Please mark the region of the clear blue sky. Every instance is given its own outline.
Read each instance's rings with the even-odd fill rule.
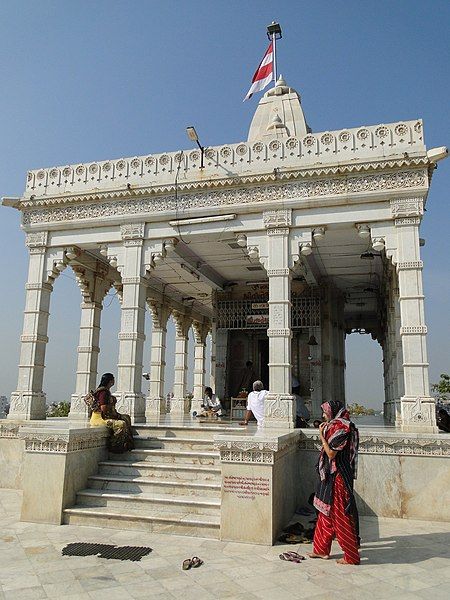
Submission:
[[[284,36],[279,45],[279,70],[301,94],[305,114],[314,132],[423,117],[427,147],[449,145],[450,2],[438,0],[319,1],[205,0],[176,1],[60,0],[4,0],[0,5],[0,145],[0,195],[21,195],[27,169],[188,148],[185,125],[195,124],[204,144],[211,145],[244,140],[259,96],[243,104],[242,98],[266,46],[265,28],[274,18],[282,24]],[[450,158],[435,173],[422,231],[427,243],[423,251],[431,379],[436,380],[440,372],[450,371],[448,296]],[[12,209],[0,208],[1,325],[0,368],[0,396],[15,389],[27,262],[18,213]],[[45,387],[50,400],[67,399],[73,390],[80,296],[74,281],[65,275],[57,279],[52,306]],[[366,336],[351,336],[348,342],[347,371],[349,399],[380,407],[382,401],[381,356],[378,345]],[[115,298],[107,299],[103,321],[101,370],[110,370],[116,362],[119,310]]]

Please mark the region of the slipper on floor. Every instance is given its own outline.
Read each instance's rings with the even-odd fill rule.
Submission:
[[[192,561],[191,559],[185,559],[182,564],[182,569],[184,570],[188,570],[193,566]]]
[[[192,566],[193,568],[197,568],[201,566],[203,564],[203,560],[202,560],[198,557],[193,557],[191,561],[192,562]]]
[[[305,560],[305,557],[295,552],[286,552],[279,555],[279,559],[290,562],[299,563],[303,561],[301,560]]]

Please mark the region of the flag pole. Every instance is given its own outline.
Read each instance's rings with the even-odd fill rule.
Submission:
[[[280,26],[278,22],[273,21],[267,28],[267,34],[270,41],[271,39],[273,46],[273,66],[274,86],[276,86],[277,78],[277,66],[276,45],[276,41],[282,38],[282,31]]]

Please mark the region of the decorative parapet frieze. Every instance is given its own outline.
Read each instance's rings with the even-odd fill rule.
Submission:
[[[25,440],[25,452],[31,452],[65,454],[95,448],[101,448],[106,446],[106,441],[109,435],[109,431],[105,428],[93,429],[65,430],[53,430],[45,428],[22,428],[19,432],[19,438]]]
[[[424,204],[423,198],[420,197],[416,198],[398,198],[390,200],[391,213],[392,217],[397,218],[418,216],[422,216],[424,211],[423,203]]]
[[[290,452],[295,451],[298,446],[298,433],[295,432],[277,437],[272,436],[259,438],[256,436],[245,439],[239,439],[229,436],[222,436],[214,439],[214,448],[220,452],[221,462],[234,463],[265,464],[272,465],[281,457]]]
[[[183,211],[198,208],[215,208],[219,206],[256,204],[264,202],[291,200],[306,201],[316,198],[343,196],[372,192],[424,187],[428,186],[428,177],[426,168],[399,171],[392,173],[367,173],[348,176],[313,180],[306,179],[285,183],[274,183],[270,185],[256,185],[251,188],[232,188],[214,191],[209,190],[175,195],[168,191],[161,190],[158,198],[150,197],[154,191],[151,187],[141,190],[144,199],[136,197],[123,199],[123,194],[109,194],[103,198],[99,192],[80,199],[86,202],[76,205],[72,199],[72,204],[65,206],[52,205],[51,208],[36,208],[34,203],[24,211],[22,221],[24,226],[30,225],[112,217],[120,218],[128,215],[149,214]],[[284,229],[273,221],[273,225],[267,225],[267,228]],[[304,178],[304,173],[298,172],[297,177]],[[229,185],[235,185],[234,179]]]
[[[102,161],[90,163],[33,170],[28,173],[25,194],[29,204],[37,203],[44,196],[60,196],[92,191],[109,193],[119,190],[121,195],[131,197],[144,186],[159,188],[170,185],[172,189],[176,173],[180,166],[185,182],[178,183],[180,190],[203,186],[205,179],[213,181],[223,177],[224,171],[232,172],[235,177],[242,178],[249,173],[262,182],[285,178],[285,171],[297,168],[300,163],[304,169],[322,173],[344,173],[350,170],[358,171],[377,167],[378,162],[385,168],[415,164],[427,164],[426,150],[423,140],[421,120],[360,127],[336,131],[311,134],[301,138],[291,137],[285,140],[275,139],[251,143],[243,142],[208,148],[204,153],[204,176],[199,178],[199,162],[200,152],[196,149],[184,152],[175,152]],[[386,148],[389,148],[390,158],[386,159]]]
[[[380,454],[410,456],[450,457],[450,440],[441,435],[427,434],[404,435],[392,434],[363,434],[360,432],[359,454]],[[314,433],[315,434],[302,437],[299,441],[299,449],[305,451],[320,451],[321,445],[318,434]]]

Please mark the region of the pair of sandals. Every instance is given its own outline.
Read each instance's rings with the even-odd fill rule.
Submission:
[[[195,556],[194,558],[184,560],[182,564],[182,569],[184,570],[188,570],[192,568],[196,568],[200,567],[203,563],[204,562],[200,558]]]
[[[305,556],[301,555],[296,552],[285,552],[279,555],[280,559],[285,561],[297,563],[301,563],[304,560],[306,560]]]

